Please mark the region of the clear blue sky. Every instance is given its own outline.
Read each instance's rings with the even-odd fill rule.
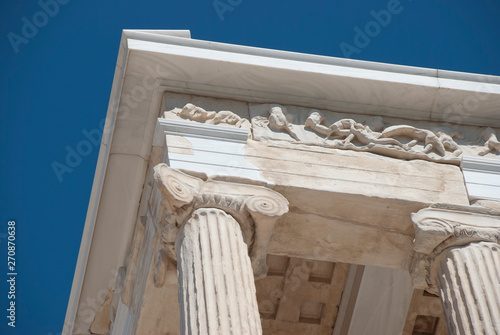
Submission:
[[[106,114],[119,43],[122,29],[190,29],[193,38],[198,39],[339,57],[349,56],[356,59],[485,74],[500,75],[500,2],[496,0],[448,0],[434,1],[402,0],[398,5],[394,0],[360,1],[278,1],[222,0],[218,2],[219,10],[223,10],[223,4],[232,3],[220,16],[215,9],[213,0],[155,1],[98,1],[60,0],[64,5],[41,6],[37,1],[2,1],[0,7],[1,93],[0,104],[0,160],[0,334],[59,334],[63,323],[87,209],[98,152],[95,145],[71,173],[64,173],[60,182],[53,170],[53,162],[64,163],[68,148],[74,149],[85,137],[81,131],[95,129]],[[16,221],[16,329],[7,326],[7,223],[10,219]],[[357,31],[369,28],[370,41],[356,38]],[[357,51],[343,52],[340,45],[353,47]],[[389,9],[393,10],[390,19],[382,14]],[[52,15],[42,14],[43,6]],[[381,23],[373,24],[377,15]]]

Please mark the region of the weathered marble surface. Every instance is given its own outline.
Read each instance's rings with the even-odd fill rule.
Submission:
[[[180,326],[181,334],[256,334],[262,334],[262,330],[255,291],[254,277],[246,245],[238,222],[230,215],[219,209],[213,208],[200,208],[195,210],[186,223],[182,226],[176,241],[176,247],[178,258],[179,298],[181,314],[181,322]]]
[[[402,335],[412,335],[414,331],[430,331],[435,330],[435,335],[448,335],[446,325],[446,321],[444,317],[441,302],[438,296],[432,295],[421,289],[414,289],[411,302],[408,311],[407,316]]]
[[[383,119],[379,116],[353,115],[292,106],[283,106],[276,104],[249,104],[251,126],[247,119],[227,110],[209,111],[188,102],[183,108],[175,108],[164,113],[163,118],[176,119],[252,129],[253,139],[261,141],[285,141],[298,144],[374,153],[395,158],[408,160],[419,159],[441,163],[460,164],[462,154],[481,156],[497,156],[500,152],[500,143],[493,128],[486,128],[458,126],[445,123],[411,122],[390,118]]]
[[[250,110],[254,139],[264,141],[274,141],[279,140],[299,144],[312,145],[347,150],[370,152],[395,158],[410,160],[419,159],[442,163],[459,164],[461,154],[497,156],[499,152],[500,146],[494,129],[490,128],[485,129],[440,123],[412,122],[390,118],[384,118],[377,116],[369,116],[338,113],[298,107],[261,104],[250,104]],[[272,125],[271,120],[275,116],[280,109],[281,123],[287,126],[280,128]]]
[[[169,119],[202,122],[208,124],[227,126],[238,128],[250,129],[250,122],[246,119],[233,112],[228,110],[214,111],[208,111],[191,103],[189,103],[180,108],[175,108],[169,111],[164,112],[163,118]]]
[[[405,161],[374,154],[293,144],[289,142],[264,142],[249,139],[244,146],[241,159],[247,163],[238,167],[252,166],[252,180],[244,180],[256,184],[255,174],[270,187],[286,197],[290,203],[290,212],[277,222],[270,243],[270,251],[276,254],[283,254],[303,258],[319,257],[326,261],[368,264],[396,268],[408,268],[411,259],[413,230],[410,214],[435,202],[444,202],[458,204],[469,204],[461,171],[457,166],[418,160]],[[216,153],[219,147],[207,148],[202,153],[187,137],[167,135],[169,156],[175,151],[175,160],[169,161],[175,166],[177,160],[205,163],[209,157],[219,157]],[[210,178],[222,180],[238,179],[224,175],[210,174]],[[199,164],[190,163],[190,174],[196,175]],[[310,248],[311,242],[316,248]]]
[[[309,106],[310,101],[323,111],[335,106],[336,110],[348,113],[360,111],[375,115],[442,121],[451,116],[453,121],[486,126],[499,125],[498,107],[500,99],[498,77],[491,82],[484,76],[454,73],[438,70],[412,68],[259,49],[195,40],[178,43],[174,39],[165,41],[162,36],[165,32],[145,31],[131,36],[130,32],[124,32],[119,54],[107,118],[113,132],[103,139],[78,265],[68,311],[67,321],[75,324],[71,331],[76,334],[79,328],[86,332],[98,307],[92,309],[84,303],[92,299],[102,302],[114,281],[116,269],[123,265],[125,257],[129,250],[134,225],[144,224],[145,212],[136,212],[142,191],[148,189],[147,171],[154,128],[159,112],[184,106],[187,101],[211,111],[229,110],[249,120],[247,100],[265,102],[285,101],[292,105]],[[155,301],[152,305],[145,304],[137,334],[177,333],[166,322],[165,314],[172,320],[178,319],[178,309],[162,308],[169,303],[177,304],[177,287],[166,289],[167,279],[162,288],[154,287],[153,273],[143,271],[154,258],[149,252],[150,236],[148,232],[138,261],[141,266],[135,278],[147,280],[146,288],[137,287],[133,306],[142,306],[142,301]],[[193,94],[187,100],[168,108],[160,108],[161,96],[165,90]],[[145,77],[153,80],[155,86],[140,101],[130,102],[134,92],[143,86]],[[471,97],[480,100],[479,108],[473,112],[462,107]],[[213,99],[210,107],[199,94],[233,100]],[[412,198],[413,188],[401,195],[394,191],[395,198]],[[330,189],[341,183],[343,189],[354,189],[337,178]],[[435,199],[439,185],[432,183],[428,188]],[[342,150],[346,154],[353,154],[373,158],[372,154]],[[397,185],[412,178],[409,171],[407,175],[393,184]],[[366,215],[373,201],[363,202]],[[450,115],[447,111],[456,106],[463,109]],[[346,205],[357,198],[349,197],[341,204]],[[340,150],[320,148],[325,150],[324,155]],[[141,200],[141,209],[147,204],[147,196]],[[376,187],[369,187],[370,195],[376,194]],[[168,266],[167,277],[176,273]],[[393,215],[399,211],[390,202]],[[165,96],[171,102],[173,93],[168,92]],[[494,153],[489,153],[484,157],[496,157]],[[445,190],[449,184],[445,182],[442,186]],[[428,171],[422,168],[420,176]]]
[[[172,259],[176,260],[176,254],[172,252],[172,245],[179,230],[193,211],[199,208],[218,208],[223,210],[234,217],[240,224],[245,243],[247,244],[255,277],[258,278],[266,275],[267,271],[266,258],[267,250],[275,222],[288,211],[288,201],[281,194],[260,186],[227,182],[209,179],[205,176],[195,177],[169,167],[162,162],[154,168],[154,177],[156,185],[163,198],[162,205],[165,209],[165,219],[166,225],[164,229],[162,238],[165,245],[165,250]]]
[[[348,270],[348,264],[317,261],[283,256],[268,255],[268,262],[270,269],[267,277],[256,281],[257,297],[264,335],[283,334],[331,335],[333,326],[337,317],[338,309],[344,288]]]
[[[457,165],[463,152],[476,155],[494,143],[493,133],[478,127],[461,127],[462,134],[453,134],[453,126],[431,128],[437,124],[413,122],[409,125],[403,120],[347,115],[325,111],[317,114],[306,108],[289,106],[248,104],[234,101],[226,110],[223,100],[197,98],[196,104],[170,102],[170,110],[162,114],[166,118],[196,124],[202,123],[222,127],[250,129],[251,135],[244,147],[243,158],[259,175],[259,185],[275,185],[274,190],[284,195],[290,202],[290,211],[276,223],[269,245],[269,252],[278,255],[335,262],[369,264],[402,269],[409,268],[412,255],[413,228],[409,214],[418,210],[433,202],[468,203],[461,173]],[[178,235],[176,225],[167,227],[169,223],[155,227],[152,243],[153,247],[144,254],[152,266],[136,270],[130,267],[130,277],[140,273],[143,283],[136,277],[136,294],[130,292],[130,281],[125,280],[123,300],[144,293],[144,299],[165,302],[165,308],[145,306],[137,323],[143,333],[154,332],[155,320],[162,320],[161,312],[172,308],[172,291],[176,291],[174,237]],[[196,160],[198,148],[188,138],[176,135],[167,135],[169,153]],[[190,178],[200,178],[204,182],[209,177],[218,183],[236,178],[213,175],[203,176],[192,170]],[[418,154],[409,158],[391,154],[401,150]],[[360,142],[368,132],[373,143],[364,144]],[[152,216],[165,219],[167,211],[160,211]],[[484,157],[496,158],[495,146]],[[342,143],[347,147],[335,147],[324,143]],[[178,310],[172,310],[173,319],[181,317]],[[473,146],[464,140],[477,136]],[[142,300],[132,300],[131,306],[141,305]],[[154,213],[161,204],[151,205]],[[433,161],[453,164],[432,164]],[[267,327],[275,327],[266,320]],[[163,329],[171,329],[165,323]],[[369,149],[355,149],[364,146]]]
[[[450,334],[464,335],[469,334],[478,334],[495,335],[500,333],[500,243],[480,242],[445,250],[435,259],[435,274],[440,296],[442,301],[448,328]]]
[[[478,205],[472,206],[435,205],[411,215],[415,225],[415,235],[414,248],[417,252],[412,271],[414,285],[439,295],[442,303],[449,333],[462,335],[471,334],[500,334],[500,212],[493,208]]]

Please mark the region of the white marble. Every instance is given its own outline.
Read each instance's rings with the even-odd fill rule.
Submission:
[[[129,311],[129,307],[123,303],[120,298],[120,300],[118,305],[117,314],[114,321],[112,330],[110,335],[131,335],[132,327],[131,329],[132,316]]]
[[[370,266],[365,266],[362,273],[361,281],[353,287],[348,288],[352,291],[350,296],[346,297],[351,303],[353,308],[349,324],[344,325],[340,320],[338,325],[336,324],[333,334],[336,335],[346,334],[353,335],[368,334],[373,335],[398,335],[402,332],[406,318],[408,308],[412,297],[413,289],[408,271]],[[349,302],[343,300],[341,304],[349,305]]]
[[[262,334],[262,330],[255,291],[255,287],[252,267],[245,242],[239,225],[233,217],[218,209],[212,208],[201,208],[196,210],[182,227],[177,238],[176,245],[178,263],[179,301],[181,313],[181,323],[180,328],[181,334]]]
[[[106,175],[99,200],[99,209],[95,215],[95,225],[92,232],[92,238],[86,239],[84,234],[81,249],[86,250],[80,254],[83,256],[86,251],[88,265],[85,270],[81,272],[79,280],[80,287],[78,312],[72,329],[88,329],[92,320],[89,315],[102,301],[103,293],[113,286],[118,269],[124,264],[136,219],[138,206],[123,206],[127,203],[139,204],[142,188],[146,172],[147,164],[141,157],[126,155],[114,154],[109,157]],[[89,301],[98,301],[90,305]]]
[[[464,156],[461,165],[468,194],[471,201],[484,199],[500,201],[500,161],[481,157],[472,157]]]
[[[500,212],[493,208],[483,207],[480,203],[474,206],[436,205],[422,210],[412,215],[415,226],[415,235],[414,248],[417,253],[412,272],[414,285],[419,286],[440,296],[449,333],[462,335],[471,334],[498,334],[500,330],[500,297],[499,293],[500,269]]]
[[[485,125],[500,124],[500,119],[493,112],[492,108],[500,103],[499,82],[496,77],[476,75],[451,73],[430,69],[415,68],[368,62],[361,62],[279,51],[245,47],[166,36],[152,38],[151,34],[136,34],[127,40],[129,49],[144,52],[153,60],[172,74],[159,80],[165,85],[180,92],[201,93],[202,89],[206,95],[217,95],[238,100],[244,98],[251,100],[264,102],[272,97],[279,103],[287,102],[319,108],[324,108],[329,105],[335,105],[338,111],[375,114],[413,119],[443,121],[443,111],[451,104],[462,101],[469,96],[481,92],[482,103],[463,118],[461,123],[480,124]],[[170,62],[161,61],[161,55],[170,54]],[[210,69],[218,75],[212,77],[206,69]],[[188,90],[184,84],[190,82]]]
[[[208,176],[230,176],[267,183],[261,176],[259,168],[249,162],[245,156],[245,146],[249,133],[248,129],[233,128],[194,122],[188,123],[176,120],[158,119],[153,145],[161,146],[165,145],[169,149],[164,153],[163,161],[173,168],[204,173]]]
[[[397,117],[418,120],[442,121],[446,108],[456,103],[464,105],[475,96],[481,103],[472,106],[456,123],[499,127],[500,83],[497,77],[451,73],[435,70],[341,59],[217,43],[190,39],[188,32],[144,31],[124,31],[120,45],[106,121],[106,132],[103,138],[78,260],[65,322],[64,334],[76,334],[76,329],[88,329],[95,311],[87,308],[86,299],[98,299],[114,285],[115,271],[124,265],[134,227],[139,220],[137,214],[142,190],[147,188],[146,170],[151,161],[153,137],[157,119],[164,111],[164,92],[199,95],[223,102],[229,99],[241,108],[237,115],[245,118],[245,103],[276,103],[350,113]],[[430,183],[418,182],[426,189],[396,187],[401,183],[418,184],[411,175],[426,173],[421,164],[400,164],[389,166],[398,178],[380,192],[380,184],[367,187],[368,197],[357,193],[364,189],[363,183],[347,182],[340,177],[333,181],[327,165],[322,170],[322,179],[313,178],[317,170],[307,161],[293,162],[279,170],[268,168],[265,176],[261,173],[268,164],[268,151],[277,152],[270,148],[250,147],[247,142],[245,149],[245,162],[257,170],[245,169],[246,177],[255,179],[258,171],[262,179],[291,194],[293,188],[312,187],[312,193],[304,193],[304,197],[320,197],[326,194],[335,195],[340,202],[342,193],[362,202],[366,209],[381,199],[391,202],[389,212],[397,213],[396,209],[405,208],[404,214],[426,205],[421,200],[463,203],[463,191],[454,171],[439,169],[433,172]],[[364,259],[378,259],[369,255],[375,251],[380,258],[396,246],[398,253],[384,265],[400,268],[407,267],[412,236],[403,232],[409,228],[402,215],[403,229],[381,226],[383,230],[378,236],[390,242],[383,251],[376,249],[356,255]],[[188,151],[204,152],[200,143],[189,142],[171,154],[189,156]],[[355,155],[336,154],[341,162],[337,168],[349,178],[355,178],[355,171],[347,172],[351,165],[341,166],[347,157],[358,159]],[[284,175],[286,171],[310,173],[301,181],[286,181]],[[322,244],[332,258],[341,247]],[[307,256],[306,243],[298,238],[296,247]],[[274,245],[278,251],[289,247],[290,239]],[[340,227],[345,226],[345,216],[334,224]],[[362,164],[378,162],[391,164],[384,160],[368,160]],[[294,222],[295,228],[306,222],[301,219]],[[316,158],[327,154],[318,149]],[[449,171],[453,182],[443,177]],[[300,158],[311,155],[301,150]],[[206,163],[209,158],[202,155],[200,161]],[[316,242],[317,235],[305,236]],[[225,160],[227,156],[219,155],[218,160]],[[363,178],[373,176],[363,172]],[[400,170],[400,166],[414,171]],[[319,227],[329,227],[322,222]]]
[[[229,142],[228,144],[237,143],[241,143],[245,144],[249,135],[248,129],[232,128],[213,125],[209,125],[201,123],[188,123],[186,122],[159,118],[157,122],[153,143],[154,146],[163,146],[165,143],[165,135],[188,136],[192,138],[196,138]],[[213,148],[214,142],[204,146],[207,148]]]
[[[500,331],[500,247],[499,243],[480,242],[444,250],[435,260],[435,275],[446,319],[449,334],[465,335],[474,334],[497,335]]]

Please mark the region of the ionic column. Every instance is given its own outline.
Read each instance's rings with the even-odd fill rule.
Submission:
[[[179,288],[179,301],[182,308],[181,333],[186,334],[261,334],[260,318],[256,298],[253,272],[247,246],[244,241],[240,227],[236,220],[222,210],[211,208],[201,208],[194,211],[191,217],[183,226],[178,235],[176,245],[178,264]]]
[[[434,261],[435,265],[435,279],[444,310],[448,328],[451,334],[500,334],[500,271],[499,244],[487,242],[474,242],[465,246],[449,248],[440,253]]]
[[[162,194],[165,211],[165,222],[162,233],[162,253],[167,253],[166,258],[177,262],[181,324],[181,334],[261,334],[262,331],[256,296],[254,280],[267,274],[266,258],[268,245],[275,222],[282,215],[288,211],[288,203],[284,197],[273,191],[260,186],[200,179],[170,168],[163,163],[155,167],[155,180],[157,189]],[[175,241],[175,253],[171,250]]]
[[[489,209],[472,206],[449,206],[438,205],[422,210],[412,216],[415,226],[415,235],[414,248],[418,253],[413,268],[413,277],[415,286],[425,289],[440,296],[449,334],[500,334],[500,213]]]

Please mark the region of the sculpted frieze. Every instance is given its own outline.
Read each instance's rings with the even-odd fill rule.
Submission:
[[[477,153],[481,156],[483,156],[491,152],[500,152],[500,142],[497,138],[495,131],[492,128],[488,127],[481,134],[481,138],[485,141],[484,145],[484,149],[481,152]]]
[[[245,118],[241,117],[235,113],[226,110],[215,112],[217,111],[207,111],[200,107],[190,103],[187,103],[184,107],[171,110],[164,113],[163,117],[169,119],[178,119],[201,122],[208,124],[219,125],[248,129],[250,128],[250,122]]]
[[[495,129],[431,122],[401,120],[376,116],[354,115],[290,106],[286,107],[276,104],[250,104],[250,121],[230,111],[209,111],[189,103],[183,107],[164,112],[164,117],[208,124],[251,129],[253,140],[262,141],[287,142],[295,145],[318,146],[329,148],[373,153],[390,157],[409,160],[416,159],[459,165],[462,155],[473,156],[485,156],[489,158],[500,158],[500,142]]]
[[[313,145],[337,149],[369,152],[400,159],[420,159],[441,163],[460,164],[462,154],[498,156],[499,150],[495,131],[491,128],[484,130],[478,127],[462,126],[456,126],[426,122],[411,122],[406,120],[386,119],[376,116],[367,117],[361,115],[355,118],[351,115],[329,112],[322,112],[318,110],[295,107],[288,108],[280,105],[252,105],[251,110],[253,135],[255,140],[268,141],[286,141],[294,144]],[[279,127],[275,126],[276,122],[271,122],[279,116]]]

